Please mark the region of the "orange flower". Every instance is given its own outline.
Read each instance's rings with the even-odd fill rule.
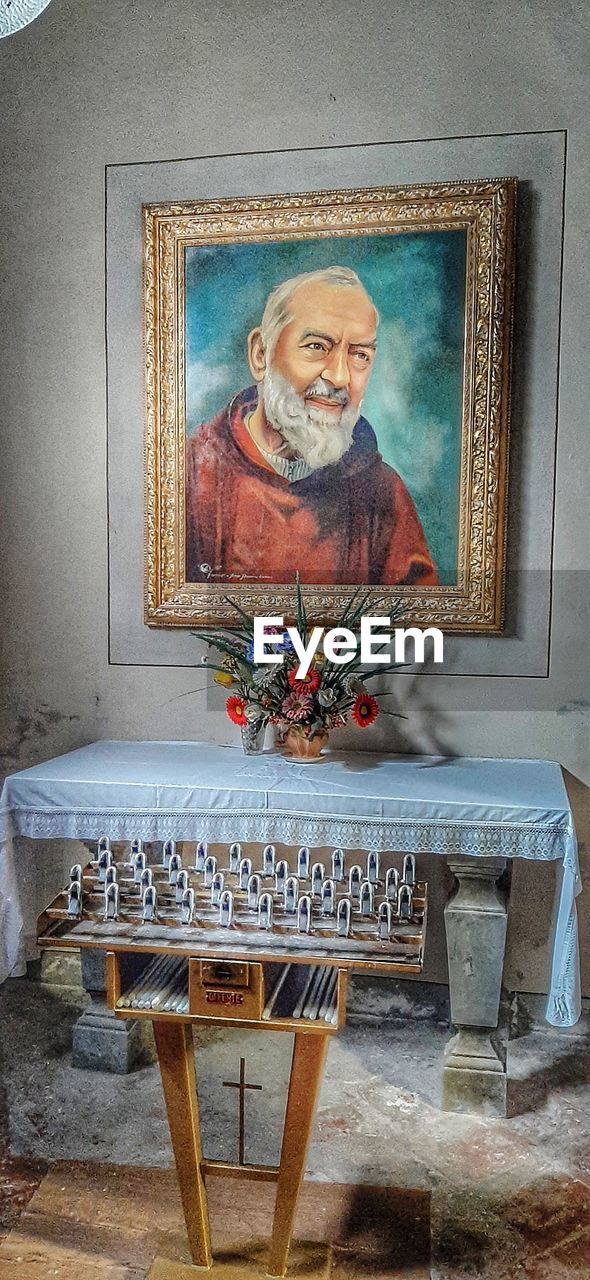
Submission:
[[[358,696],[356,700],[352,711],[352,715],[358,726],[363,728],[373,723],[377,716],[379,711],[378,704],[375,698],[366,692]]]
[[[227,699],[226,706],[227,713],[231,721],[237,725],[242,726],[247,723],[245,712],[246,701],[237,695],[232,695]]]
[[[298,667],[293,667],[288,672],[287,678],[290,686],[293,690],[299,693],[307,693],[312,694],[316,692],[320,684],[320,676],[318,672],[310,668],[305,676],[301,678],[297,678],[297,674]]]
[[[219,685],[225,687],[231,687],[235,682],[234,676],[228,671],[218,671],[214,676],[214,682]]]

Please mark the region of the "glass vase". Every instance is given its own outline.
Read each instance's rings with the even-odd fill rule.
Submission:
[[[245,754],[250,755],[255,755],[263,752],[266,726],[266,721],[262,720],[260,721],[248,722],[241,726],[242,747]]]

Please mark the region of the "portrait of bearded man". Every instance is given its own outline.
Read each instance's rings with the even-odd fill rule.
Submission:
[[[413,500],[397,471],[382,459],[373,427],[361,414],[362,401],[371,373],[377,345],[378,312],[357,274],[349,268],[335,266],[298,275],[280,284],[269,296],[260,323],[248,336],[248,357],[253,385],[239,392],[225,408],[188,438],[186,464],[186,581],[238,581],[256,583],[292,583],[297,569],[305,584],[436,585],[439,580]]]

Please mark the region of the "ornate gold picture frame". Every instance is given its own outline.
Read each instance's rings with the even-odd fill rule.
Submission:
[[[309,611],[318,621],[333,622],[355,586],[377,587],[382,597],[405,602],[404,621],[459,632],[500,632],[503,620],[515,179],[278,195],[244,199],[144,205],[146,356],[146,568],[145,621],[150,627],[231,625],[237,616],[225,598],[229,595],[245,609],[266,615],[292,613],[295,572],[300,571]],[[341,456],[299,453],[275,415],[285,403],[288,414],[316,424],[322,441],[348,429]]]

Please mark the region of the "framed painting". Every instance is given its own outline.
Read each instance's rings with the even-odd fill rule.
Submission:
[[[146,622],[151,627],[231,624],[236,618],[227,596],[254,613],[290,615],[297,570],[313,617],[328,623],[341,613],[341,603],[358,584],[405,605],[405,620],[450,631],[499,632],[503,621],[515,180],[505,179],[414,187],[387,187],[144,206],[147,428],[146,435]]]

